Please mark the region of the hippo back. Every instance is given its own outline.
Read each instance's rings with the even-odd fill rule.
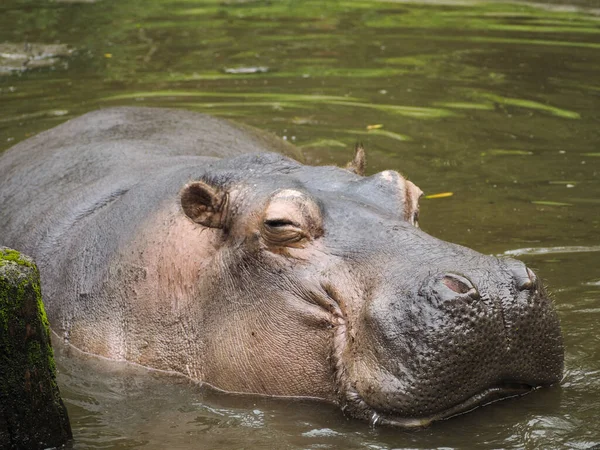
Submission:
[[[120,107],[95,111],[65,123],[16,145],[0,155],[0,243],[17,247],[35,257],[41,257],[35,252],[51,224],[42,224],[61,215],[53,212],[71,203],[67,211],[72,211],[72,202],[88,202],[77,209],[81,215],[109,202],[148,176],[156,176],[157,172],[166,173],[179,167],[200,164],[213,158],[226,158],[246,153],[273,151],[298,157],[298,151],[292,146],[266,133],[199,113],[172,109]]]
[[[16,145],[0,155],[0,244],[16,248],[34,257],[41,268],[45,299],[53,326],[73,315],[86,315],[77,309],[90,307],[91,300],[84,297],[106,278],[111,259],[124,248],[122,244],[133,239],[139,226],[147,221],[168,199],[172,204],[182,186],[204,172],[208,163],[242,154],[270,151],[291,154],[298,151],[283,141],[254,129],[198,113],[171,109],[122,107],[95,111],[67,122]],[[67,298],[78,298],[67,306]],[[95,310],[94,317],[102,312]]]

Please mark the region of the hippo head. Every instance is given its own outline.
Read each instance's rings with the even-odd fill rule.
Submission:
[[[202,278],[197,292],[206,300],[201,326],[206,330],[204,380],[225,391],[322,398],[338,403],[346,414],[371,421],[408,427],[423,426],[504,397],[513,396],[560,381],[563,369],[563,346],[557,315],[537,276],[520,261],[483,255],[467,248],[435,239],[417,227],[418,199],[422,191],[395,171],[386,171],[367,177],[337,167],[308,167],[279,155],[261,154],[217,162],[203,175],[183,188],[180,196],[184,213],[198,225],[198,239],[205,233],[211,234],[213,251],[205,264],[210,275]]]

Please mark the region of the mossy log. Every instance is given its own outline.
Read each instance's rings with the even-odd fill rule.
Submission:
[[[32,260],[13,250],[0,246],[0,449],[39,449],[62,446],[72,435],[66,409],[62,401],[56,381],[56,371],[51,344],[49,326],[41,298],[40,283],[38,269]]]

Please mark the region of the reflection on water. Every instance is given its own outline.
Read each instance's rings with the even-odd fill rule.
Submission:
[[[225,395],[201,387],[185,379],[122,364],[81,356],[57,345],[62,394],[69,409],[77,436],[75,448],[201,448],[394,448],[402,447],[417,448],[462,447],[470,442],[469,433],[476,429],[479,437],[491,447],[521,448],[529,434],[536,434],[539,442],[551,443],[557,439],[557,431],[568,435],[572,430],[561,409],[564,387],[537,391],[517,400],[508,400],[471,414],[452,419],[425,430],[408,432],[390,429],[371,429],[367,423],[345,419],[339,409],[320,402]]]
[[[524,248],[504,251],[504,255],[511,256],[534,255],[542,255],[560,253],[571,253],[592,252],[596,252],[600,251],[600,245],[594,246],[570,246],[556,247],[546,248],[542,247],[528,248]]]
[[[322,1],[204,0],[115,0],[52,2],[44,0],[3,0],[0,4],[0,49],[12,49],[0,58],[0,151],[34,134],[87,111],[112,105],[138,105],[185,108],[228,117],[271,131],[301,147],[311,163],[346,164],[357,140],[366,144],[369,172],[398,169],[428,193],[453,192],[451,197],[423,199],[420,223],[429,233],[492,254],[518,255],[550,286],[562,320],[566,348],[566,376],[561,386],[537,391],[522,398],[502,402],[416,432],[369,428],[366,424],[345,419],[335,407],[317,402],[220,395],[176,377],[74,355],[59,349],[60,382],[73,423],[76,448],[546,448],[587,448],[600,444],[597,418],[600,413],[600,255],[600,152],[600,82],[600,8],[596,0],[526,2],[349,0]],[[54,55],[28,51],[17,61],[13,56],[33,42],[37,49],[63,49]],[[37,56],[44,64],[28,66]]]

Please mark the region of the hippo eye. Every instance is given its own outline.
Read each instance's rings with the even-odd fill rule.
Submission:
[[[265,220],[264,224],[270,227],[281,227],[290,226],[297,227],[299,226],[295,223],[289,220],[285,219],[272,219],[268,220]]]
[[[276,218],[278,219],[268,219],[264,221],[263,230],[263,236],[268,243],[276,245],[291,246],[296,246],[308,236],[306,232],[296,223],[288,219]]]
[[[283,189],[274,193],[265,208],[263,214],[259,232],[263,242],[270,251],[286,253],[284,247],[304,248],[311,241],[323,235],[322,218],[320,206],[308,193],[293,189]]]

